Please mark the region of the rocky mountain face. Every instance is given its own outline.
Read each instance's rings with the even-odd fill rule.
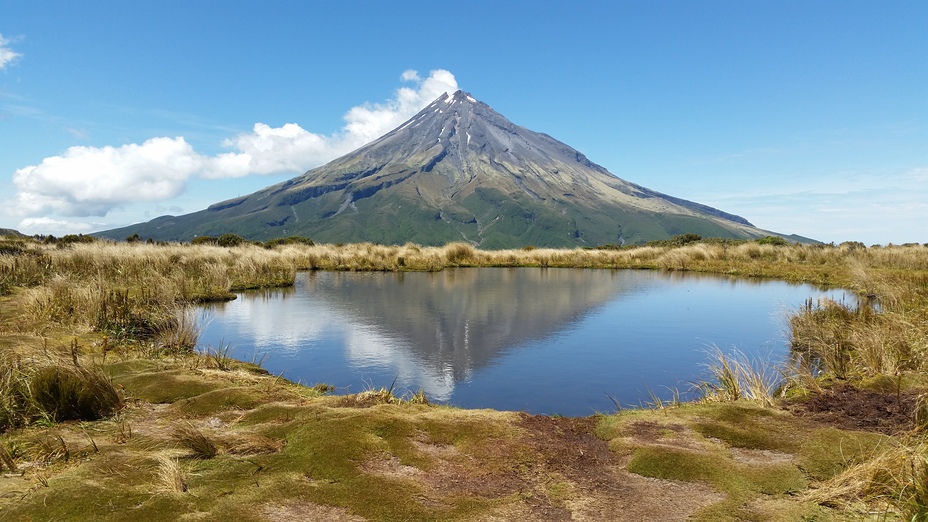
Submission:
[[[753,227],[746,219],[704,205],[665,195],[616,177],[574,149],[548,136],[516,125],[464,91],[441,96],[401,126],[361,148],[302,175],[249,195],[215,204],[205,210],[181,216],[164,216],[149,222],[98,234],[119,240],[133,234],[158,240],[189,240],[197,236],[234,233],[257,241],[300,234],[321,242],[342,243],[357,242],[440,244],[462,240],[485,249],[533,246],[564,247],[638,243],[691,232],[706,237],[751,238],[773,234]]]

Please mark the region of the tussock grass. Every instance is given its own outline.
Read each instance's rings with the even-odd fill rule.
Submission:
[[[772,405],[775,393],[780,381],[781,372],[765,361],[751,361],[741,352],[736,350],[728,356],[719,347],[714,347],[709,353],[710,361],[707,366],[712,376],[712,380],[696,384],[701,392],[704,400],[713,401],[736,401],[743,398],[756,400],[767,406]]]
[[[97,367],[83,367],[51,356],[40,359],[28,359],[4,352],[0,357],[0,432],[26,424],[37,419],[53,422],[69,420],[98,420],[117,412],[123,405],[122,399],[112,380]]]
[[[204,434],[197,428],[188,422],[181,424],[174,429],[173,436],[174,440],[183,447],[189,450],[194,458],[209,459],[215,457],[218,453],[217,445],[212,440]]]
[[[9,429],[23,424],[29,420],[29,391],[27,370],[24,366],[22,359],[14,354],[4,352],[0,354],[0,433]]]
[[[236,361],[232,354],[233,346],[229,343],[223,343],[221,342],[219,347],[207,347],[205,351],[205,355],[209,366],[222,371],[230,371],[233,367]]]
[[[55,421],[74,420],[97,420],[115,413],[122,405],[122,400],[111,379],[98,369],[79,367],[71,367],[60,365],[41,366],[33,372],[29,380],[29,389],[31,400],[40,413]]]
[[[879,513],[884,517],[895,516],[903,520],[919,521],[928,519],[928,449],[924,440],[913,440],[894,445],[847,469],[825,483],[824,487],[809,491],[807,498],[819,503],[837,505],[853,511]]]
[[[188,474],[182,466],[177,458],[162,454],[158,456],[156,460],[158,467],[157,475],[159,483],[164,491],[171,493],[184,493],[188,491]]]

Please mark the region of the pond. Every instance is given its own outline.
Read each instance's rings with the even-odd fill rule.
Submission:
[[[270,372],[303,384],[328,383],[344,394],[393,385],[396,394],[407,396],[422,389],[430,401],[470,408],[488,408],[576,416],[615,411],[614,399],[624,406],[642,406],[655,396],[668,401],[676,392],[689,399],[693,383],[706,377],[707,352],[715,345],[728,354],[736,349],[754,359],[777,363],[788,357],[787,314],[810,298],[848,299],[844,292],[782,282],[658,271],[514,268],[468,268],[429,273],[340,272],[300,272],[293,288],[240,294],[235,301],[207,306],[200,346],[204,349],[229,346],[235,358],[247,361],[264,359],[263,366]]]

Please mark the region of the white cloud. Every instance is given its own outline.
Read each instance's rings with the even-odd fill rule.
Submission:
[[[416,81],[416,88],[404,87],[397,90],[392,99],[382,104],[367,104],[350,109],[344,116],[346,123],[340,131],[328,136],[309,132],[293,122],[277,128],[257,122],[251,131],[226,140],[223,145],[235,150],[213,156],[200,155],[182,138],[156,137],[139,144],[103,148],[79,146],[69,148],[62,155],[46,158],[38,165],[18,169],[12,177],[18,191],[15,197],[15,213],[20,216],[39,216],[54,213],[60,216],[104,216],[113,209],[138,202],[166,201],[183,193],[190,178],[199,177],[211,179],[286,173],[301,173],[353,150],[397,127],[443,93],[457,90],[456,80],[449,71],[435,69],[423,81],[415,71],[407,70],[401,76],[402,81]]]
[[[418,76],[418,71],[412,69],[408,69],[401,74],[401,80],[405,82],[414,81],[421,81],[419,74]]]
[[[22,214],[34,216],[52,212],[65,216],[102,216],[114,208],[134,201],[160,201],[175,197],[182,193],[188,178],[202,169],[204,161],[182,137],[174,138],[153,138],[140,145],[132,144],[116,147],[70,147],[63,155],[46,158],[41,164],[18,169],[12,178],[19,191],[16,197],[16,206]]]
[[[2,34],[0,34],[0,70],[5,69],[5,67],[16,59],[22,56],[21,54],[13,51],[8,45],[12,42],[8,39],[4,38]]]
[[[397,90],[394,99],[385,104],[366,105],[352,108],[345,116],[346,121],[345,132],[352,138],[355,148],[376,138],[401,124],[444,93],[454,93],[457,89],[457,82],[453,75],[445,70],[433,70],[425,80],[419,80],[415,71],[405,71],[401,79],[415,78],[418,84],[418,90],[404,87]]]
[[[20,232],[28,234],[36,233],[49,234],[61,236],[61,235],[85,233],[91,232],[94,227],[92,223],[78,222],[74,222],[43,217],[27,218],[21,221],[17,228]]]
[[[300,172],[338,156],[333,154],[333,139],[307,131],[291,122],[275,129],[263,123],[256,123],[251,133],[239,135],[232,139],[225,140],[223,146],[236,148],[239,152],[224,153],[211,158],[209,168],[202,174],[208,178],[222,178],[239,177],[251,174],[263,175],[284,172]]]
[[[225,140],[224,145],[239,151],[221,154],[212,159],[209,168],[203,175],[210,178],[240,177],[251,174],[272,174],[284,172],[301,172],[329,161],[360,147],[397,127],[444,93],[452,93],[458,89],[456,80],[452,73],[438,69],[430,72],[429,77],[423,80],[414,69],[402,72],[401,79],[405,82],[416,81],[416,88],[403,87],[397,90],[391,100],[382,104],[367,104],[351,108],[344,116],[346,123],[340,131],[328,136],[310,132],[293,123],[274,128],[262,123],[256,123],[251,133],[241,134],[232,139]]]

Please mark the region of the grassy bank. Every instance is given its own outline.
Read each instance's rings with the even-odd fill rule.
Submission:
[[[778,520],[921,520],[928,515],[928,451],[926,447],[928,365],[928,247],[918,245],[866,248],[861,245],[780,245],[761,242],[696,242],[610,249],[480,251],[462,242],[441,247],[361,245],[241,244],[230,246],[67,241],[52,243],[10,238],[0,241],[0,507],[0,516],[18,520],[232,518],[239,520],[331,519],[336,520],[597,520],[623,513],[630,519]],[[301,387],[266,373],[257,365],[228,360],[217,346],[208,357],[195,352],[198,330],[191,304],[230,297],[239,289],[292,285],[298,270],[431,270],[474,266],[685,270],[841,286],[861,293],[863,305],[827,302],[809,303],[789,318],[796,366],[775,371],[720,357],[702,400],[580,419],[537,417],[508,412],[472,411],[428,405],[425,396],[395,397],[390,390],[372,390],[346,397],[327,395],[325,386]],[[845,404],[872,404],[878,413],[856,418]],[[787,384],[773,390],[781,375]]]

